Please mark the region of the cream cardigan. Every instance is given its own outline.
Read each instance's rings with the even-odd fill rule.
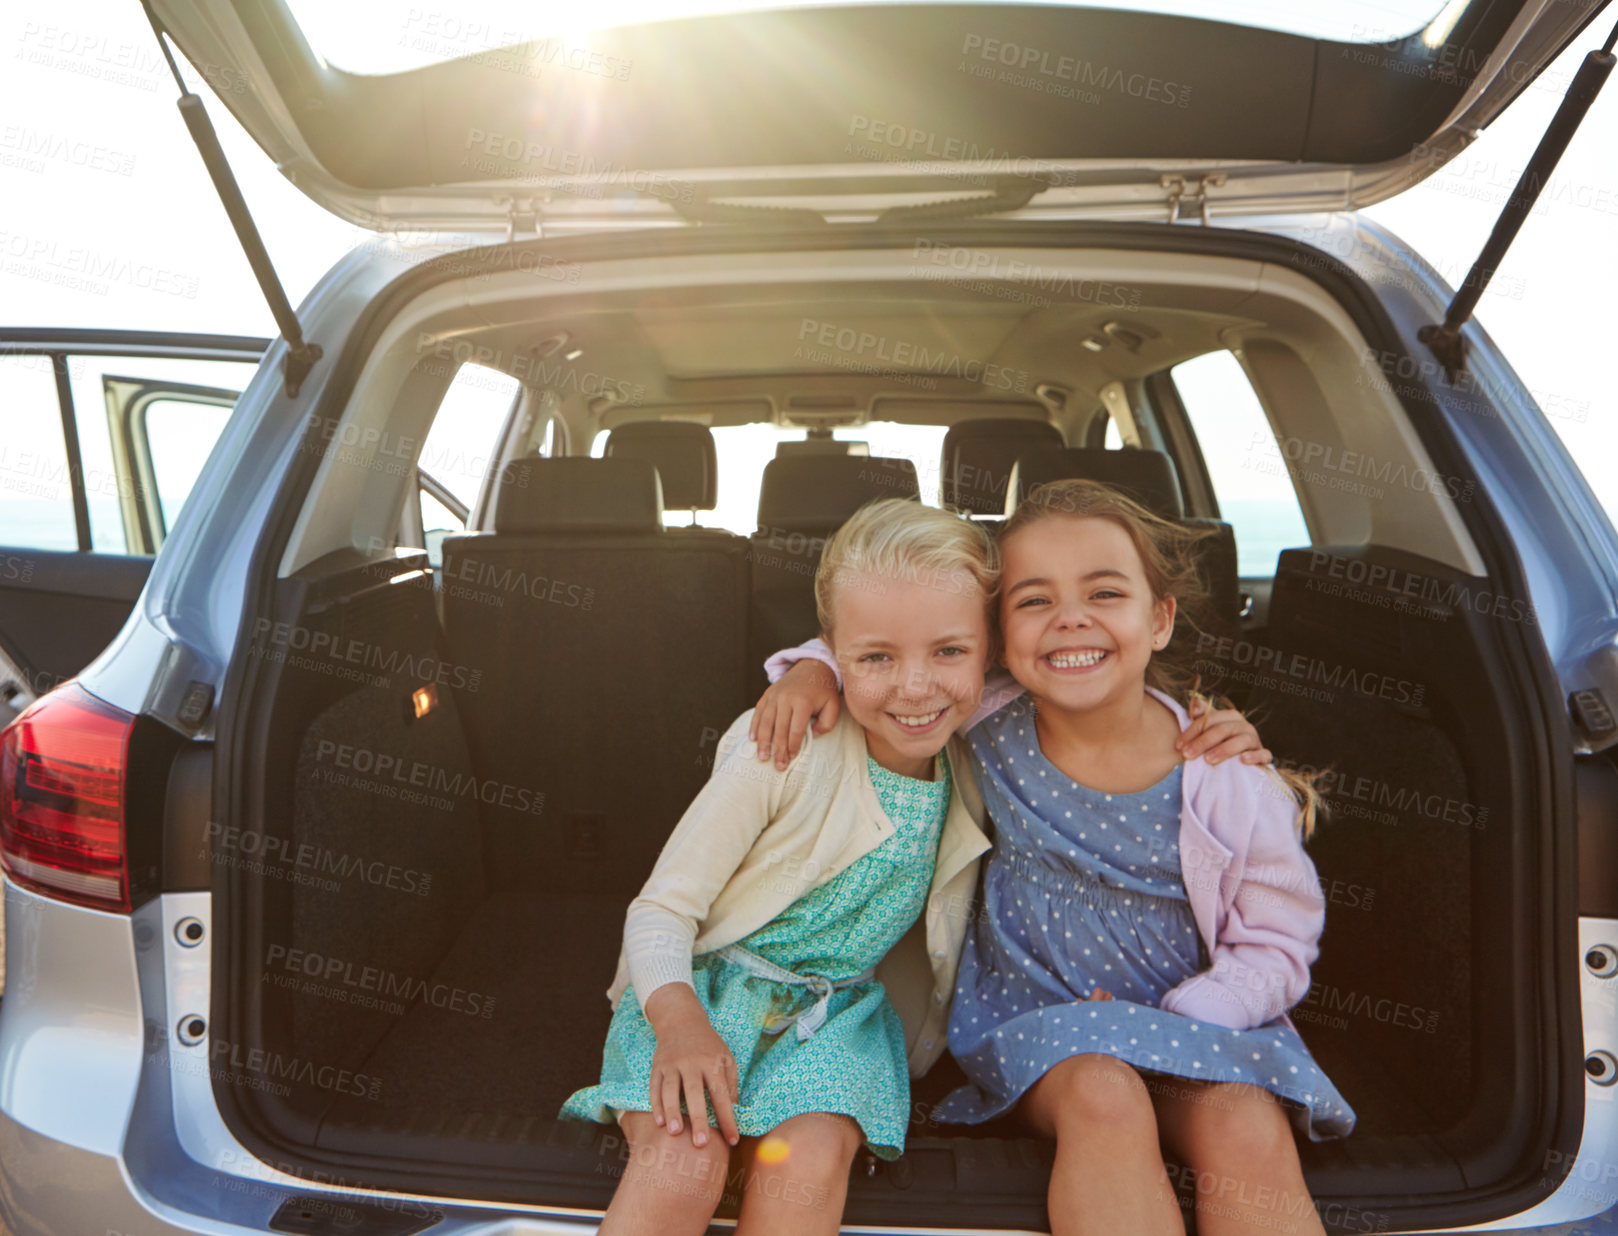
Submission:
[[[830,733],[806,736],[801,752],[783,772],[758,759],[747,736],[752,710],[737,719],[718,742],[712,776],[676,825],[643,889],[629,907],[618,971],[608,995],[615,1007],[631,978],[641,1002],[666,982],[691,982],[691,958],[740,941],[889,838],[896,829],[883,811],[867,771],[865,733],[844,709]],[[944,1051],[948,1012],[965,935],[971,919],[979,860],[991,844],[981,827],[984,811],[963,739],[953,736],[945,750],[954,783],[925,912],[878,966],[877,973],[905,1026],[909,1067],[915,1077],[925,1072]]]

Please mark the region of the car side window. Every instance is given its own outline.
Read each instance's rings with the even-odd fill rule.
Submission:
[[[437,480],[469,508],[473,505],[498,443],[503,426],[522,385],[514,377],[489,367],[468,363],[461,365],[444,396],[423,445],[417,466]]]
[[[227,403],[222,399],[229,392],[220,392],[220,399],[210,402],[162,395],[151,399],[139,410],[136,432],[137,474],[150,473],[149,484],[155,495],[155,547],[161,544],[192,491],[206,461],[223,430],[235,399]]]
[[[461,365],[444,396],[426,438],[418,462],[418,498],[423,541],[434,569],[440,565],[443,536],[464,531],[469,510],[475,505],[480,488],[498,449],[501,433],[522,387],[517,379],[492,368],[468,363]]]
[[[237,395],[251,379],[257,364],[249,362],[74,354],[68,358],[71,396],[91,531],[91,550],[102,553],[138,555],[156,553],[182,507],[228,417]]]
[[[0,355],[0,545],[55,551],[73,551],[79,548],[74,512],[68,456],[64,439],[53,362],[49,355]],[[0,578],[5,578],[5,562],[0,559]],[[21,572],[23,566],[12,564],[12,571]]]
[[[1222,349],[1172,367],[1171,376],[1202,453],[1223,519],[1235,529],[1240,577],[1272,577],[1280,550],[1311,543],[1291,474],[1277,446],[1269,419],[1235,355]]]
[[[202,416],[198,405],[171,399],[157,399],[150,404],[145,415],[145,436],[155,474],[157,495],[165,527],[170,527],[193,487],[224,425],[224,415]]]

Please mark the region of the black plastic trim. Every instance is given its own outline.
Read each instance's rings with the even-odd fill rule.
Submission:
[[[136,719],[127,747],[125,781],[125,837],[131,909],[136,910],[166,890],[163,874],[166,861],[167,803],[171,773],[184,738],[155,718],[145,714]]]
[[[1579,907],[1581,916],[1618,920],[1618,805],[1618,768],[1610,751],[1598,755],[1577,757],[1579,847]]]
[[[52,353],[50,357],[58,399],[64,448],[67,459],[76,534],[79,551],[90,551],[93,544],[80,442],[77,429],[75,408],[66,353]]]
[[[171,764],[164,799],[161,884],[165,892],[188,891],[206,891],[211,883],[211,843],[209,809],[212,793],[214,746],[208,743],[190,743],[178,750]]]

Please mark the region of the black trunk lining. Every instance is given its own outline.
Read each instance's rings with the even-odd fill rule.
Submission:
[[[540,733],[467,747],[468,711],[508,708],[521,694],[520,675],[442,696],[429,717],[408,719],[409,675],[354,688],[350,679],[305,668],[278,699],[287,732],[303,734],[282,789],[293,842],[344,861],[382,859],[429,888],[413,894],[348,870],[337,889],[266,879],[261,973],[266,1046],[294,1059],[338,1063],[358,1080],[351,1086],[295,1085],[279,1099],[256,1096],[282,1130],[316,1150],[368,1165],[358,1176],[380,1187],[464,1192],[469,1178],[489,1201],[602,1207],[617,1179],[617,1130],[554,1119],[566,1095],[597,1078],[624,908],[640,878],[617,867],[606,888],[589,876],[611,853],[556,859],[553,832],[522,829],[464,796],[447,805],[406,804],[361,775],[336,785],[337,750],[386,752],[446,771],[534,783]],[[1303,1037],[1360,1116],[1350,1139],[1299,1146],[1316,1200],[1453,1193],[1468,1185],[1460,1146],[1497,1139],[1511,1096],[1489,1082],[1480,1051],[1498,1059],[1503,1045],[1475,1038],[1476,1010],[1510,1003],[1515,976],[1509,966],[1474,965],[1510,929],[1510,914],[1479,915],[1479,899],[1499,892],[1486,857],[1511,851],[1505,762],[1486,757],[1504,735],[1468,616],[1410,618],[1309,588],[1309,553],[1283,555],[1268,627],[1250,644],[1423,686],[1420,702],[1340,686],[1328,708],[1240,674],[1243,654],[1224,648],[1233,693],[1263,707],[1258,724],[1283,762],[1338,770],[1337,811],[1309,845],[1328,897],[1327,928],[1309,997],[1293,1013]],[[1050,1148],[1009,1119],[972,1129],[928,1122],[926,1113],[960,1078],[949,1060],[915,1084],[911,1143],[903,1161],[855,1179],[847,1213],[849,1223],[917,1222],[924,1199],[986,1225],[1041,1223]],[[323,609],[307,626],[455,663],[425,587],[396,587]],[[646,815],[632,865],[644,867],[703,774],[700,742],[691,763],[636,789],[668,800]],[[554,692],[565,695],[593,681],[614,640],[606,622],[576,627],[594,651],[552,664]],[[722,727],[741,706],[736,679],[702,704]],[[592,577],[607,597],[629,598],[644,576]],[[353,976],[368,967],[405,986],[392,995]],[[519,642],[481,645],[503,664],[523,653]],[[550,606],[531,620],[575,625],[581,616]],[[403,1004],[402,1012],[367,1006],[354,987]],[[620,743],[601,749],[593,775],[607,777]],[[1493,813],[1461,823],[1451,802]],[[610,716],[608,708],[573,726],[579,732]],[[672,676],[692,671],[657,651]],[[565,751],[570,765],[590,755],[576,743]],[[1365,776],[1396,793],[1364,790]],[[499,623],[476,637],[497,640]]]

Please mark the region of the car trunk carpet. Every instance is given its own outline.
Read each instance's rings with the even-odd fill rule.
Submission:
[[[486,896],[432,978],[444,999],[414,1004],[357,1067],[379,1082],[376,1099],[342,1095],[327,1109],[316,1142],[321,1148],[519,1169],[537,1167],[536,1147],[555,1147],[561,1160],[588,1165],[605,1129],[555,1120],[558,1108],[573,1090],[597,1081],[610,1009],[604,994],[615,969],[624,906],[588,896],[552,897],[543,902],[512,892]],[[1365,1166],[1428,1169],[1446,1189],[1463,1185],[1459,1170],[1435,1139],[1411,1132],[1429,1123],[1401,1080],[1372,1054],[1347,1052],[1339,1059],[1321,1060],[1360,1114],[1360,1128],[1348,1141],[1301,1147],[1316,1189],[1340,1183],[1344,1194],[1356,1193],[1355,1174]],[[926,1077],[914,1082],[910,1172],[954,1144],[966,1155],[945,1178],[966,1191],[982,1166],[985,1186],[1008,1171],[1048,1172],[1048,1157],[1012,1118],[977,1127],[938,1124],[927,1115],[961,1077],[958,1067],[948,1057]],[[453,999],[475,1013],[448,1007]]]
[[[492,893],[480,905],[431,978],[442,999],[416,1002],[377,1044],[360,1068],[381,1083],[377,1100],[348,1096],[332,1106],[323,1123],[375,1128],[394,1126],[455,1138],[457,1122],[480,1113],[520,1122],[535,1117],[550,1121],[571,1091],[598,1081],[602,1046],[611,1012],[606,996],[619,953],[624,905],[584,896],[548,896],[544,901],[513,893]]]

